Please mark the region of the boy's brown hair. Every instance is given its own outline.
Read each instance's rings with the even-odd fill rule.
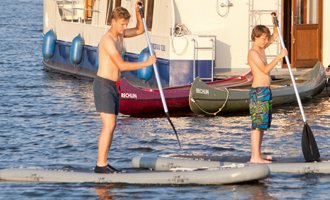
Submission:
[[[122,19],[129,20],[131,16],[126,8],[121,7],[117,7],[114,9],[113,10],[111,14],[110,20],[115,19],[115,20]]]
[[[251,40],[254,41],[255,41],[255,38],[257,38],[263,35],[264,34],[266,34],[269,39],[271,36],[269,28],[263,25],[256,25],[253,29],[251,35]]]

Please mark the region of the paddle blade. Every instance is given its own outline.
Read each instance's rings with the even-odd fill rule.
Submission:
[[[301,142],[303,154],[306,162],[309,162],[320,161],[320,156],[317,144],[314,137],[313,133],[307,122],[304,125],[303,131],[302,134],[302,140]]]
[[[165,112],[167,118],[172,127],[177,139],[180,149],[182,149],[181,144],[179,138],[179,137],[175,128],[174,125],[171,120],[168,112]]]

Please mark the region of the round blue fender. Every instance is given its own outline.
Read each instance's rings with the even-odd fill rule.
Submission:
[[[72,64],[79,64],[81,62],[83,51],[84,41],[80,34],[74,38],[71,45],[70,52],[70,60]]]
[[[51,29],[44,35],[43,42],[42,50],[43,58],[45,59],[49,59],[54,56],[56,41],[56,36],[53,30]]]
[[[138,69],[137,72],[138,78],[146,80],[149,80],[153,74],[153,69],[151,64],[150,66],[149,66],[142,68]],[[139,55],[138,60],[138,62],[142,62],[147,60],[150,55],[149,50],[148,48],[144,48]]]

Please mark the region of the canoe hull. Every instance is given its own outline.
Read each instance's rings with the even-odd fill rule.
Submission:
[[[221,88],[216,88],[205,84],[197,78],[192,85],[189,95],[189,104],[190,108],[194,113],[203,114],[215,115],[219,113],[226,113],[247,112],[249,109],[249,95],[250,87]],[[298,91],[301,99],[303,100],[311,97],[321,92],[325,86],[326,77],[325,76],[324,68],[318,63],[315,67],[305,74],[296,78]],[[277,106],[297,101],[291,81],[291,80],[282,81],[274,82],[271,86],[273,98],[272,99],[272,105]]]
[[[135,84],[125,78],[122,78],[118,87],[121,96],[120,103],[120,113],[127,115],[139,115],[155,113],[160,113],[164,112],[163,106],[161,100],[158,88],[154,84],[153,86],[145,85],[138,83]],[[168,108],[169,112],[185,112],[190,111],[188,98],[191,85],[182,85],[184,86],[172,87],[168,87],[163,89],[164,95]],[[232,87],[240,85],[250,85],[252,80],[252,76],[250,72],[243,75],[232,77],[225,79],[206,83],[206,85],[211,85],[215,87]]]

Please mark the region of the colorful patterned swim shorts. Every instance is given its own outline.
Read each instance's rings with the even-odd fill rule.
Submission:
[[[266,130],[270,128],[271,124],[272,116],[272,103],[271,105],[272,97],[272,93],[269,87],[258,87],[254,88],[251,88],[249,95],[250,101],[249,107],[250,111],[250,114],[252,122],[252,129]]]

